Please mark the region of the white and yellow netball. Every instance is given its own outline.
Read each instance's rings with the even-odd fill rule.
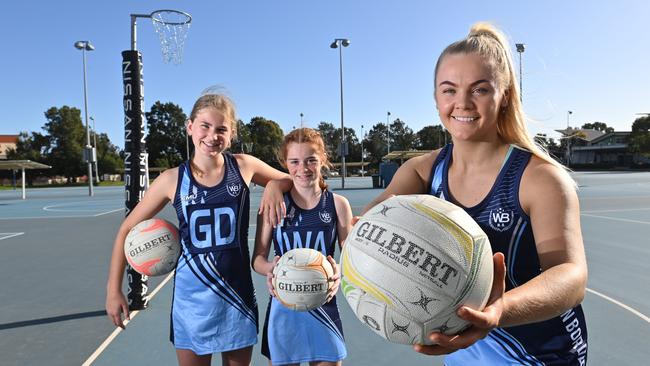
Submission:
[[[392,342],[404,344],[432,344],[427,335],[435,331],[451,335],[463,331],[469,324],[456,315],[456,310],[464,305],[474,309],[484,309],[492,287],[493,273],[492,251],[487,236],[475,221],[460,207],[430,195],[403,195],[387,199],[370,210],[356,223],[347,238],[341,257],[342,275],[342,290],[347,301],[359,320],[380,336]]]
[[[281,256],[273,271],[273,284],[277,299],[287,308],[297,311],[308,311],[323,305],[327,299],[327,294],[332,284],[328,279],[334,274],[333,267],[323,254],[313,249],[305,248],[297,248],[286,252]]]
[[[128,264],[138,272],[147,276],[159,276],[164,275],[172,271],[175,267],[181,251],[178,229],[171,223],[163,219],[157,218],[152,218],[139,223],[130,230],[125,240],[124,247],[124,251]]]

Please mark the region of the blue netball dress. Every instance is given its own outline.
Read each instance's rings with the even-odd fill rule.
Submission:
[[[299,312],[288,309],[272,296],[267,310],[263,334],[262,353],[271,360],[273,365],[279,365],[315,361],[324,361],[335,362],[343,359],[347,355],[340,318],[335,298],[322,306],[307,312]],[[305,210],[297,206],[289,193],[285,193],[285,202],[287,209],[287,215],[281,224],[273,230],[273,242],[275,254],[280,256],[287,251],[296,248],[311,248],[319,251],[324,255],[334,255],[337,236],[337,217],[333,194],[325,189],[318,205],[310,210]]]
[[[491,330],[487,337],[468,348],[454,352],[445,358],[445,365],[585,365],[587,360],[587,329],[582,307],[579,305],[555,318],[540,322]],[[519,188],[522,175],[532,155],[530,152],[511,145],[501,170],[491,190],[482,202],[473,207],[463,208],[481,227],[489,238],[493,252],[502,252],[505,256],[505,261],[507,268],[506,291],[523,284],[542,272],[538,257],[530,219],[520,206],[519,197]],[[430,194],[459,205],[450,194],[448,183],[448,169],[452,162],[452,153],[453,145],[449,144],[442,149],[433,166],[430,181]]]
[[[189,349],[200,355],[233,350],[253,345],[257,342],[258,313],[251,276],[248,245],[249,205],[249,190],[240,173],[236,160],[232,155],[224,153],[225,171],[222,181],[214,187],[204,187],[193,179],[189,162],[184,162],[179,168],[179,176],[173,204],[178,216],[182,247],[182,252],[176,268],[171,317],[171,340],[177,349]]]

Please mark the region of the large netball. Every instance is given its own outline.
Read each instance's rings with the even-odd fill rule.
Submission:
[[[172,224],[165,220],[157,218],[153,218],[141,222],[131,229],[126,238],[124,245],[124,250],[126,258],[130,266],[140,273],[147,276],[158,276],[166,274],[172,271],[175,267],[181,251],[178,229]]]
[[[379,335],[392,342],[407,344],[432,344],[427,335],[434,331],[450,334],[457,334],[469,325],[456,315],[456,310],[463,305],[482,310],[488,300],[493,278],[492,252],[487,236],[473,219],[462,209],[448,202],[429,195],[407,195],[392,197],[376,206],[368,212],[355,224],[346,241],[341,258],[343,279],[342,288],[345,297],[358,319]]]
[[[323,305],[327,298],[327,294],[332,284],[328,280],[333,274],[333,268],[325,256],[318,251],[307,248],[297,248],[284,253],[273,270],[273,283],[277,298],[284,306],[297,311],[308,311]]]

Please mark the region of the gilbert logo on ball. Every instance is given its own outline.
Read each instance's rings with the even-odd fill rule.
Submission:
[[[127,261],[137,272],[147,276],[158,276],[166,274],[172,271],[175,267],[181,251],[178,230],[174,225],[163,219],[154,218],[140,222],[131,229],[126,238],[124,245],[124,250]]]
[[[327,294],[332,284],[328,280],[333,274],[333,269],[330,263],[322,253],[313,249],[305,248],[297,248],[284,253],[281,257],[273,271],[273,283],[277,299],[287,308],[298,311],[308,311],[323,305],[327,298]]]
[[[341,257],[342,269],[342,288],[345,298],[360,321],[380,336],[392,342],[407,344],[432,344],[427,335],[434,331],[455,335],[470,325],[456,315],[456,311],[462,304],[479,310],[485,306],[491,290],[493,275],[492,251],[487,236],[475,221],[461,207],[429,195],[407,195],[392,197],[379,204],[368,212],[355,224],[347,238]]]

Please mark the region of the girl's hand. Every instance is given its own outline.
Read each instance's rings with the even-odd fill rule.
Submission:
[[[106,301],[106,312],[109,318],[113,323],[115,325],[125,330],[125,326],[123,322],[122,314],[124,314],[124,320],[130,320],[128,304],[126,298],[120,290],[118,293],[108,294]]]
[[[259,214],[264,216],[264,221],[275,228],[286,215],[286,208],[284,200],[284,195],[277,181],[269,181],[265,187],[262,199],[260,203]]]
[[[328,254],[327,259],[330,263],[334,271],[333,275],[329,279],[328,277],[328,282],[332,282],[332,284],[328,291],[327,300],[326,298],[326,303],[330,301],[336,294],[340,285],[340,277],[341,279],[339,268],[336,262],[332,257]]]
[[[267,285],[269,292],[273,297],[277,297],[275,291],[273,284],[273,280],[274,276],[273,274],[273,270],[277,265],[278,262],[280,258],[279,256],[275,256],[273,260],[273,266],[272,266],[270,271],[269,272],[268,271],[266,276],[267,280]]]
[[[505,279],[506,269],[504,261],[504,256],[501,252],[493,255],[494,269],[494,277],[492,289],[486,307],[481,311],[474,310],[464,306],[460,307],[457,311],[458,316],[472,324],[469,328],[457,335],[451,336],[436,332],[430,334],[429,339],[436,344],[433,345],[414,345],[414,350],[421,353],[429,355],[439,355],[448,354],[470,346],[479,340],[485,338],[490,331],[498,326],[504,309],[503,301],[503,297],[505,290]]]

